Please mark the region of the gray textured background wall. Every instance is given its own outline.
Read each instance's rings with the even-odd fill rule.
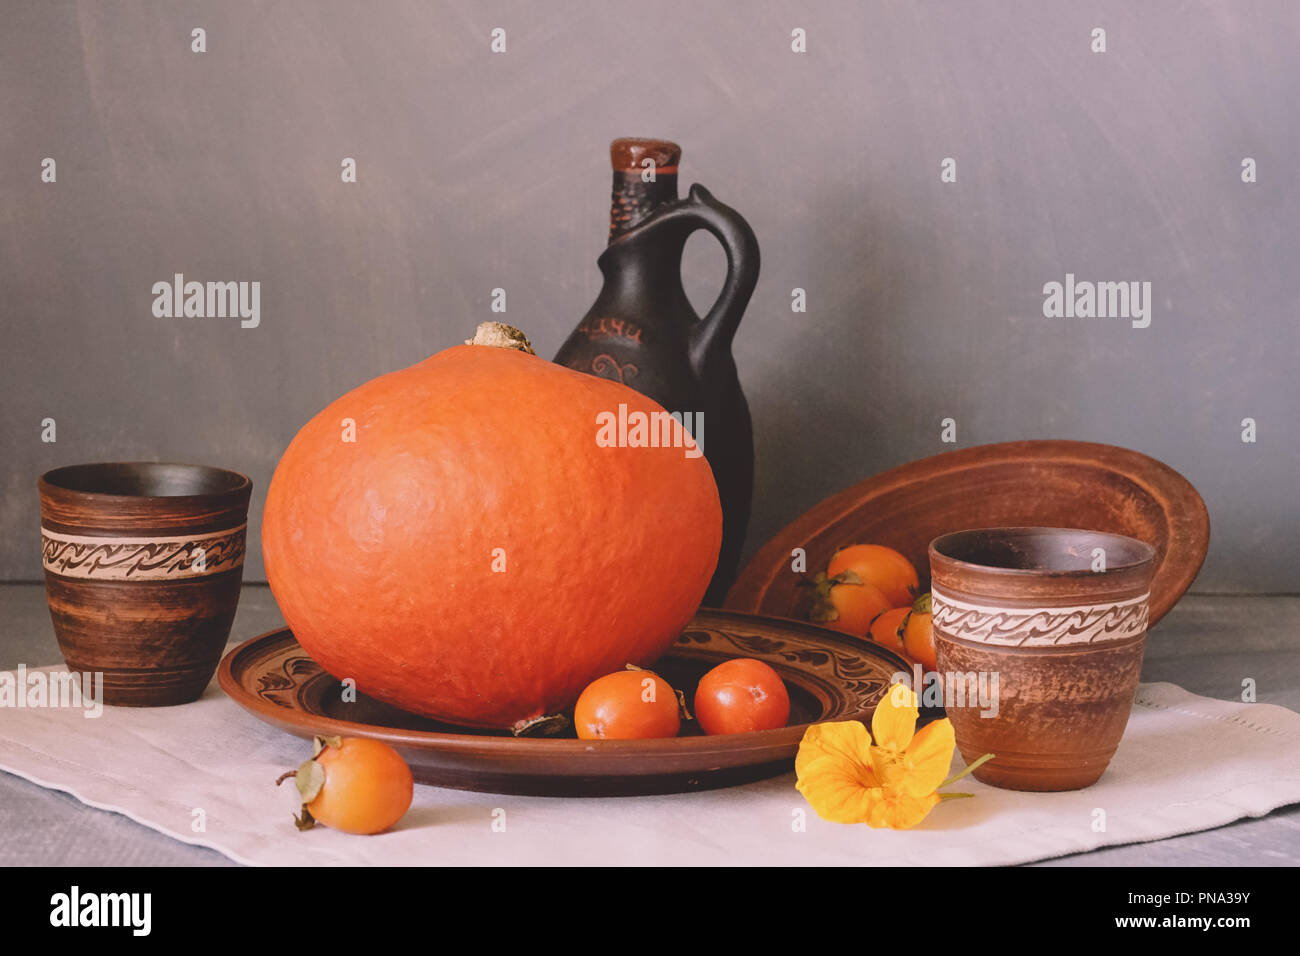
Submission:
[[[755,416],[759,474],[749,550],[827,494],[880,470],[942,450],[940,419],[955,418],[960,446],[1018,438],[1077,438],[1126,445],[1163,459],[1197,484],[1210,509],[1215,539],[1199,590],[1300,591],[1296,354],[1300,339],[1296,251],[1300,3],[1237,3],[585,3],[79,3],[3,1],[0,34],[0,308],[4,325],[0,579],[39,578],[35,476],[54,465],[101,459],[199,460],[242,470],[255,480],[253,529],[275,461],[299,425],[346,389],[462,340],[488,312],[492,288],[507,289],[508,315],[550,356],[596,295],[608,200],[607,141],[618,135],[664,136],[684,144],[683,180],[703,182],[748,217],[763,244],[763,274],[735,348]],[[1114,319],[1045,319],[1042,286],[1070,272],[1082,279],[1151,281],[1155,308],[1149,329]],[[235,319],[155,319],[150,286],[179,272],[195,280],[261,280],[261,326],[244,330]],[[688,246],[688,291],[703,306],[721,282],[722,256],[703,234]],[[340,182],[340,161],[355,156],[359,182]],[[807,289],[808,312],[791,313],[791,288]],[[489,51],[491,28],[507,30],[507,53]],[[1258,443],[1241,442],[1242,418],[1258,420]],[[207,30],[207,53],[191,53],[191,28]],[[790,51],[792,28],[807,30],[807,54]],[[1090,52],[1092,28],[1107,30],[1107,53]],[[957,160],[957,183],[939,181],[944,157]],[[57,420],[57,443],[39,440],[44,417]],[[43,158],[57,160],[57,183],[40,181]],[[1242,183],[1243,157],[1257,161],[1258,182]],[[256,547],[246,576],[263,577]]]

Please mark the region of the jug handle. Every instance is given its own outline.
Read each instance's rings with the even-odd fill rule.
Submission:
[[[760,254],[757,239],[749,224],[732,208],[716,200],[705,187],[696,184],[691,187],[687,201],[679,205],[679,213],[686,222],[691,232],[701,228],[707,229],[724,247],[727,261],[727,275],[721,292],[710,310],[690,332],[689,354],[692,365],[697,374],[702,374],[713,356],[728,352],[740,321],[756,286],[760,264]]]

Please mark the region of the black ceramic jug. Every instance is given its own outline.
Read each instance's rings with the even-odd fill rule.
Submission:
[[[736,574],[751,507],[753,476],[752,422],[731,352],[732,339],[757,282],[760,261],[757,241],[746,220],[699,185],[692,186],[686,199],[677,198],[678,145],[660,140],[619,139],[610,146],[614,174],[609,245],[597,261],[605,282],[594,304],[554,358],[556,362],[587,373],[618,380],[655,400],[670,412],[682,412],[713,470],[723,509],[723,536],[718,566],[703,602],[719,606]],[[702,319],[692,309],[681,283],[681,257],[688,236],[705,228],[725,247],[727,276],[718,300]]]

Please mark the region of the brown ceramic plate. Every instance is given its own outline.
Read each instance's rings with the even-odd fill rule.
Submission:
[[[805,548],[809,572],[824,568],[837,548],[854,543],[884,544],[900,551],[914,564],[928,590],[928,544],[939,535],[967,529],[1032,526],[1083,529],[1124,534],[1154,546],[1157,552],[1150,602],[1150,622],[1153,626],[1187,590],[1203,563],[1209,544],[1209,521],[1205,505],[1193,486],[1177,472],[1149,456],[1115,446],[1071,441],[1025,441],[978,446],[929,457],[877,475],[824,500],[779,532],[747,564],[726,597],[726,608],[806,619],[811,588],[797,586],[801,576],[791,570],[792,549]]]
[[[337,735],[377,738],[395,747],[407,760],[417,781],[438,786],[501,793],[559,796],[594,796],[669,793],[728,786],[790,772],[799,741],[808,724],[826,720],[869,720],[895,672],[911,670],[901,658],[880,647],[807,623],[704,608],[654,670],[690,698],[700,677],[719,662],[738,657],[756,658],[772,665],[784,679],[791,698],[790,725],[782,729],[734,735],[705,736],[689,721],[678,738],[628,741],[582,741],[575,737],[539,739],[489,735],[432,721],[363,697],[344,704],[340,684],[305,653],[287,628],[248,640],[225,655],[217,674],[224,692],[257,717],[296,736]]]

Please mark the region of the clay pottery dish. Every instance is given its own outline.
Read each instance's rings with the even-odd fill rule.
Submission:
[[[1150,604],[1150,624],[1155,625],[1186,591],[1202,565],[1209,545],[1209,522],[1204,503],[1191,484],[1167,465],[1134,451],[1107,445],[1068,441],[1023,441],[971,447],[930,457],[876,475],[821,502],[779,532],[750,560],[726,598],[725,607],[807,620],[812,588],[798,586],[803,575],[792,569],[792,551],[805,548],[808,574],[826,567],[835,550],[852,543],[871,543],[892,546],[910,559],[921,577],[922,590],[928,588],[928,544],[939,535],[970,528],[1032,526],[1088,529],[1125,535],[1153,545],[1156,554]]]
[[[1156,549],[1127,536],[1069,529],[1007,528],[963,531],[938,537],[929,547],[934,636],[947,716],[952,721],[958,747],[968,763],[988,752],[997,755],[974,772],[975,778],[992,785],[1015,790],[1056,791],[1085,788],[1100,778],[1121,740],[1139,683]],[[993,693],[978,695],[981,684]]]
[[[210,681],[227,640],[239,598],[251,481],[239,473],[198,465],[137,462],[76,465],[55,469],[39,478],[44,572],[48,604],[58,643],[69,671],[103,675],[103,702],[111,705],[160,706],[195,701]]]
[[[369,737],[389,743],[405,757],[417,781],[443,787],[501,793],[553,796],[607,796],[682,792],[728,786],[789,773],[806,726],[824,720],[869,720],[895,676],[910,672],[907,663],[884,648],[805,623],[706,609],[697,615],[653,669],[692,702],[699,679],[720,662],[739,657],[757,658],[771,665],[784,680],[792,705],[788,727],[735,735],[703,736],[694,721],[684,721],[681,737],[640,740],[578,740],[572,733],[554,738],[522,738],[447,725],[407,713],[361,695],[344,695],[341,682],[326,672],[304,652],[287,628],[245,641],[223,659],[218,675],[224,692],[254,716],[295,736],[334,735]]]

